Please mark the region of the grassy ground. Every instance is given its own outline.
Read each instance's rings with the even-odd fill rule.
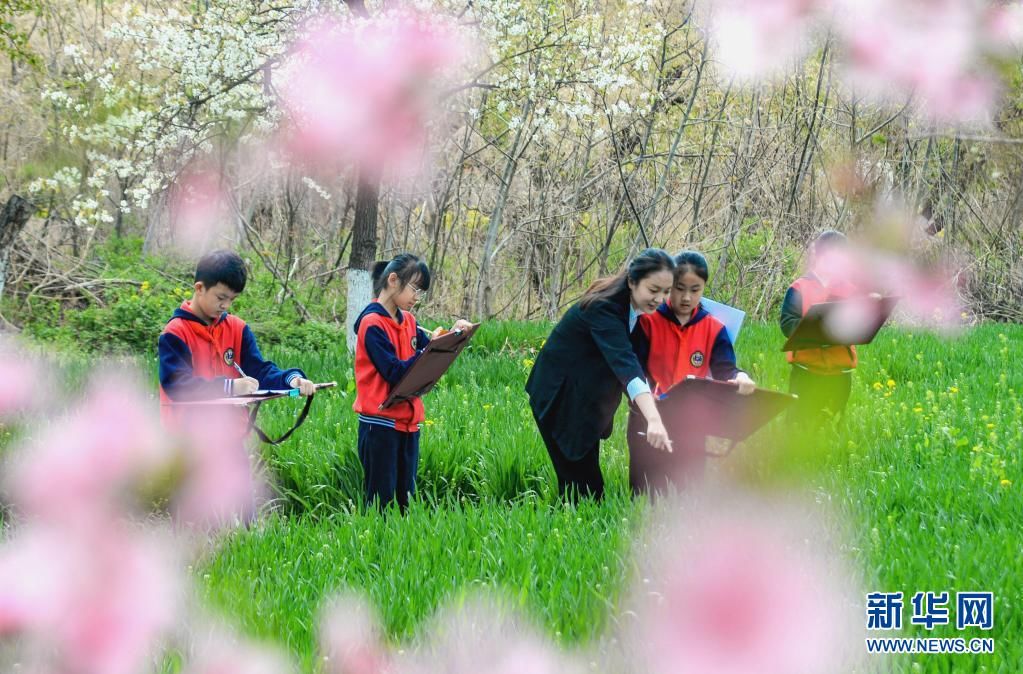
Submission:
[[[280,447],[262,450],[279,486],[279,508],[254,527],[232,536],[196,570],[204,595],[247,633],[283,641],[310,670],[314,666],[315,613],[323,597],[345,587],[368,595],[380,612],[393,641],[409,640],[440,605],[481,588],[500,590],[565,645],[586,644],[608,629],[632,567],[628,546],[647,514],[647,505],[627,496],[627,462],[621,421],[601,452],[609,498],[570,509],[555,504],[552,470],[528,410],[522,384],[549,325],[502,323],[484,326],[471,348],[427,398],[419,482],[421,498],[404,518],[364,513],[359,504],[361,470],[356,455],[350,360],[341,344],[315,352],[269,349],[279,365],[300,365],[316,380],[337,380],[340,388],[317,398],[304,428]],[[864,571],[868,590],[906,593],[905,635],[995,638],[994,655],[920,655],[885,663],[884,668],[910,672],[1016,672],[1023,661],[1023,628],[1018,609],[1023,603],[1023,471],[1019,460],[1023,441],[1023,368],[1018,365],[1023,326],[992,325],[976,328],[955,339],[887,329],[861,352],[846,424],[829,432],[825,442],[795,443],[790,431],[777,423],[710,468],[710,482],[736,481],[758,490],[788,492],[798,489],[828,503],[848,520],[852,538],[848,554]],[[909,624],[909,597],[917,591],[983,590],[995,592],[995,628],[989,633],[938,626],[931,632]],[[788,372],[775,326],[750,325],[737,343],[740,362],[762,386],[785,389]],[[284,430],[297,412],[298,402],[282,401],[265,405],[260,418],[270,433]]]
[[[553,505],[553,473],[531,419],[522,388],[534,353],[550,326],[498,324],[482,331],[475,345],[427,399],[428,419],[422,435],[421,502],[404,518],[363,514],[357,506],[361,474],[355,452],[355,418],[351,411],[350,362],[343,348],[320,354],[275,352],[280,363],[299,363],[316,378],[342,381],[340,391],[317,399],[312,416],[295,439],[264,454],[293,510],[268,519],[260,528],[234,536],[203,568],[206,596],[254,634],[282,639],[309,665],[313,660],[313,614],[324,595],[343,587],[371,596],[395,641],[407,640],[440,604],[481,587],[499,588],[565,644],[587,643],[607,628],[629,571],[628,545],[647,512],[645,504],[628,499],[622,425],[601,451],[610,496],[604,504],[569,510]],[[888,664],[898,671],[1015,671],[1023,659],[1019,606],[1023,597],[1023,563],[1020,556],[1023,475],[1021,471],[1023,369],[1015,364],[1023,330],[1018,326],[981,326],[954,340],[886,329],[875,343],[862,349],[847,424],[829,434],[825,443],[795,443],[778,424],[711,469],[711,481],[737,480],[758,489],[788,491],[798,488],[830,501],[852,523],[851,557],[865,570],[869,590],[906,592],[905,633],[920,636],[994,636],[995,655],[921,655]],[[908,598],[917,591],[991,590],[996,594],[995,629],[989,633],[938,626],[931,632],[909,625]],[[787,372],[774,326],[748,326],[737,346],[741,362],[763,386],[785,388]],[[266,409],[268,426],[283,429],[294,411],[285,404]]]

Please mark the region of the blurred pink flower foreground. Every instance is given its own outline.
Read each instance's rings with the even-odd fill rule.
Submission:
[[[742,81],[759,79],[771,76],[808,49],[813,25],[820,3],[816,0],[730,0],[716,1],[710,0],[706,3],[710,16],[709,26],[716,45],[716,56],[728,74]]]
[[[52,383],[49,372],[39,360],[19,347],[14,340],[0,337],[0,423],[18,414],[32,412],[45,405],[52,394]]]
[[[998,96],[1000,79],[995,60],[1016,55],[1023,43],[1023,13],[1018,2],[987,2],[983,0],[706,0],[708,27],[715,44],[714,58],[721,63],[727,75],[742,81],[761,80],[779,73],[791,60],[811,52],[813,38],[829,35],[853,96],[869,96],[879,102],[900,105],[908,102],[929,121],[941,124],[981,124],[990,122]]]
[[[217,168],[205,165],[201,160],[197,160],[184,169],[172,187],[169,208],[170,227],[173,245],[183,252],[189,254],[197,254],[216,246],[221,239],[229,236],[234,219],[225,176]]]
[[[857,645],[857,625],[849,619],[856,614],[857,589],[854,577],[840,562],[826,532],[803,513],[791,508],[731,500],[690,506],[680,515],[666,502],[661,504],[667,524],[651,528],[651,543],[637,551],[647,563],[633,599],[635,615],[628,642],[647,671],[657,674],[712,672],[719,674],[825,674],[847,671]]]
[[[344,23],[328,15],[309,21],[303,36],[296,42],[280,77],[283,108],[287,114],[285,144],[298,158],[316,167],[331,168],[341,161],[351,161],[375,171],[411,168],[424,150],[428,123],[436,111],[436,90],[445,71],[463,62],[467,51],[459,34],[451,25],[425,15],[394,13],[369,20],[353,19]]]
[[[10,653],[32,671],[83,674],[132,674],[147,670],[182,619],[185,583],[184,563],[162,518],[152,519],[153,498],[170,499],[181,522],[218,527],[251,515],[256,491],[252,470],[235,426],[216,416],[196,418],[184,440],[174,440],[160,425],[152,397],[130,376],[99,374],[78,404],[68,414],[45,425],[5,462],[4,490],[17,511],[0,551],[0,636],[15,636],[15,649],[0,649],[0,670]]]
[[[950,123],[974,123],[988,121],[997,93],[997,76],[986,59],[996,45],[992,37],[992,31],[1012,32],[1008,16],[998,23],[990,23],[985,3],[969,0],[900,0],[895,2],[878,0],[840,0],[835,3],[838,30],[845,43],[845,61],[848,79],[856,91],[901,103],[912,97],[934,121]]]

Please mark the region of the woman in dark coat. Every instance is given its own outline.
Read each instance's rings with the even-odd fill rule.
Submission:
[[[674,260],[662,249],[648,249],[640,253],[619,276],[598,280],[563,317],[552,332],[538,356],[526,384],[532,411],[556,472],[560,494],[574,496],[578,494],[602,498],[604,486],[599,464],[599,441],[610,437],[614,415],[625,392],[646,418],[646,440],[658,449],[671,452],[671,444],[630,339],[640,314],[652,312],[667,298],[673,283]]]

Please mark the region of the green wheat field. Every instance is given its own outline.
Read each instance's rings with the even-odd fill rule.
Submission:
[[[550,324],[497,322],[482,326],[471,346],[426,399],[427,421],[422,430],[418,499],[404,517],[367,511],[361,504],[361,468],[357,459],[351,359],[342,344],[325,344],[320,352],[266,349],[280,366],[301,366],[316,381],[338,381],[338,389],[317,395],[307,423],[283,446],[258,448],[277,495],[256,524],[227,536],[193,567],[204,600],[246,634],[279,642],[295,655],[306,671],[316,671],[316,618],[323,599],[346,589],[368,597],[380,614],[390,639],[399,646],[414,638],[440,607],[481,591],[501,594],[565,647],[587,646],[613,627],[615,612],[635,566],[629,550],[651,507],[629,496],[623,415],[600,455],[609,490],[605,502],[568,507],[557,502],[553,471],[531,417],[523,387],[535,354],[551,328]],[[828,425],[823,440],[797,443],[781,421],[775,421],[724,459],[713,460],[706,477],[710,485],[734,484],[763,493],[804,494],[808,503],[823,502],[848,525],[848,557],[863,573],[867,591],[905,592],[904,636],[995,638],[995,652],[983,655],[917,655],[877,662],[878,672],[1017,672],[1023,664],[1023,626],[1018,609],[1023,603],[1023,370],[1019,358],[1023,326],[984,324],[952,337],[888,328],[862,349],[846,422]],[[995,594],[994,630],[956,632],[954,624],[928,630],[908,624],[909,597],[917,591],[991,591]],[[747,325],[736,345],[740,365],[763,387],[786,390],[788,373],[776,325]],[[260,424],[272,435],[288,429],[301,402],[286,400],[263,405]],[[155,351],[145,364],[155,382]],[[85,367],[71,357],[67,368]]]

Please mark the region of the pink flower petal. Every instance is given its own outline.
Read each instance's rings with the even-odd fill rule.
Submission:
[[[169,218],[173,243],[180,250],[188,254],[197,254],[223,243],[224,238],[229,238],[234,220],[230,197],[225,179],[219,171],[197,160],[183,172],[171,187]]]
[[[454,27],[424,15],[397,13],[370,20],[350,20],[347,24],[328,16],[310,22],[304,36],[293,46],[281,86],[283,107],[287,115],[286,144],[298,159],[313,166],[332,167],[343,161],[352,161],[372,171],[407,168],[421,157],[430,120],[436,116],[433,88],[439,84],[441,74],[463,62],[467,52]]]
[[[180,522],[208,529],[217,529],[246,522],[254,515],[259,504],[266,496],[266,484],[257,477],[255,465],[246,446],[247,409],[198,406],[189,411],[182,444],[184,475],[178,492],[173,499],[175,518]]]
[[[332,674],[384,674],[392,669],[391,656],[385,644],[380,624],[373,609],[363,600],[348,596],[335,599],[328,606],[321,620],[321,647],[325,657],[324,670]]]
[[[773,74],[809,48],[810,32],[819,2],[813,0],[727,0],[710,4],[710,30],[715,42],[715,56],[730,75],[742,80],[757,80]]]
[[[158,653],[161,640],[174,625],[181,602],[182,579],[178,571],[175,556],[165,541],[144,533],[131,531],[113,522],[70,530],[31,525],[11,539],[0,557],[0,569],[18,581],[0,587],[0,619],[7,631],[15,631],[32,647],[32,660],[53,663],[52,669],[83,674],[135,674]]]
[[[636,617],[627,642],[637,651],[633,655],[653,673],[696,672],[786,674],[846,671],[857,647],[855,616],[856,583],[828,546],[827,539],[802,513],[765,504],[731,499],[727,505],[721,502],[691,503],[681,513],[666,501],[660,502],[666,523],[652,528],[653,542],[643,547],[644,581],[639,584],[634,602]]]
[[[51,373],[38,359],[27,353],[10,340],[0,340],[0,420],[7,419],[19,414],[35,411],[46,405],[51,398],[53,385]]]
[[[123,505],[123,493],[135,487],[145,473],[167,462],[170,450],[163,437],[153,405],[148,402],[148,394],[133,380],[122,376],[102,375],[90,388],[80,406],[68,417],[47,428],[29,446],[18,452],[7,480],[15,502],[27,515],[52,523],[73,524],[106,519]]]

